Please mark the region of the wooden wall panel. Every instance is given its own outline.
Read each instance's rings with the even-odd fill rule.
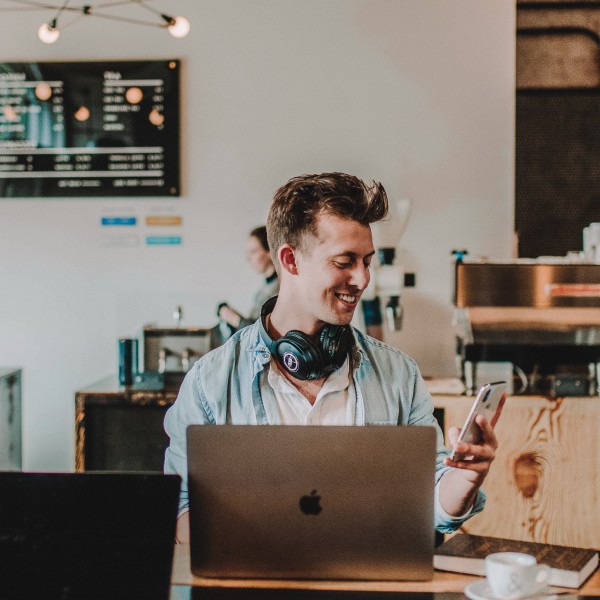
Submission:
[[[484,487],[488,498],[485,510],[467,522],[461,529],[467,533],[600,549],[600,440],[598,434],[600,419],[600,400],[589,397],[561,399],[553,401],[538,397],[514,397],[508,399],[496,430],[499,441],[498,453]],[[436,406],[445,408],[445,429],[463,422],[473,401],[472,397],[435,397]]]

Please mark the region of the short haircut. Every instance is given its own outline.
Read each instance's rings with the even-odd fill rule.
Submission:
[[[250,232],[249,237],[255,237],[260,243],[264,250],[268,252],[270,248],[269,245],[267,235],[267,230],[266,226],[260,226],[255,228]]]
[[[330,215],[367,225],[384,219],[388,213],[388,200],[384,187],[376,181],[368,185],[356,176],[335,172],[334,173],[308,174],[292,178],[276,191],[269,213],[267,223],[268,240],[274,265],[279,269],[278,250],[282,245],[287,244],[302,251],[307,249],[304,245],[308,234],[317,235],[318,218],[322,215]]]

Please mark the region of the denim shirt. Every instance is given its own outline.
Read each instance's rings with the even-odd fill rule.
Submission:
[[[258,322],[240,330],[223,345],[199,359],[185,377],[176,401],[166,414],[164,424],[171,441],[165,456],[165,472],[179,474],[182,478],[180,514],[188,508],[186,441],[186,427],[191,424],[210,424],[269,425],[261,394],[261,372],[271,359],[271,355],[261,337]],[[449,468],[442,462],[449,452],[444,446],[442,432],[433,414],[433,402],[414,360],[398,350],[353,329],[355,344],[351,353],[351,371],[358,402],[364,406],[364,425],[423,425],[435,427],[437,433],[435,525],[437,530],[446,533],[456,530],[466,519],[481,511],[485,503],[485,496],[480,489],[472,509],[463,517],[452,517],[444,512],[438,501],[439,481]]]

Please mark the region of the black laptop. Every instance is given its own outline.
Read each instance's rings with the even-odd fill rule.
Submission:
[[[148,473],[34,473],[0,472],[0,598],[25,598],[51,600],[132,598],[166,600],[169,596],[180,480],[179,476]]]

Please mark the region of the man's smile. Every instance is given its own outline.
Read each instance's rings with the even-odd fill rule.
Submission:
[[[349,295],[351,294],[337,293],[334,295],[345,303],[351,305],[356,305],[359,299],[360,295],[361,294]]]

